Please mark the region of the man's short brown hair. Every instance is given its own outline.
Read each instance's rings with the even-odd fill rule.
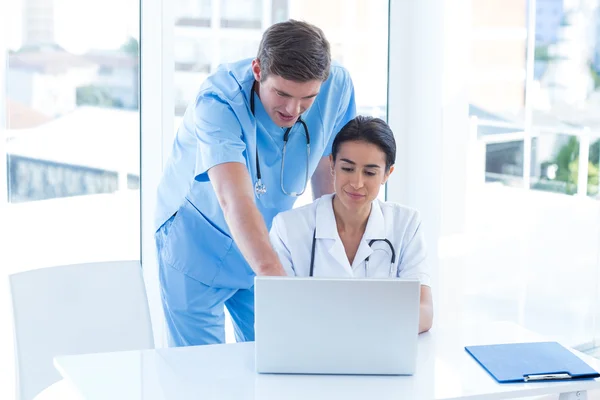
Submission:
[[[279,76],[285,79],[297,82],[307,82],[313,80],[325,81],[328,77],[331,63],[330,45],[321,29],[309,23],[293,20],[274,24],[264,32],[259,48],[257,57],[262,72],[261,81],[271,74]]]

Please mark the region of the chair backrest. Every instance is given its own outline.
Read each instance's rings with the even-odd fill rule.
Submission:
[[[17,385],[17,395],[19,400],[29,400],[50,385],[62,378],[53,365],[53,357],[64,355],[153,348],[153,337],[146,293],[139,261],[118,261],[54,267],[35,270],[14,274],[9,277],[13,311]]]

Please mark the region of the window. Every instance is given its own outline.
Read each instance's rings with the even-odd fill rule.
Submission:
[[[212,0],[178,0],[173,3],[175,8],[175,25],[182,27],[210,27],[210,24],[212,12]]]
[[[251,29],[261,29],[262,23],[262,13],[263,1],[261,0],[244,1],[234,0],[221,0],[221,10],[222,14],[220,23],[221,27],[226,28]]]
[[[209,29],[196,28],[193,32],[189,26],[186,32],[176,26],[175,33],[175,46],[193,41],[203,48],[212,48],[216,51],[203,53],[207,56],[206,63],[210,68],[194,75],[181,69],[176,57],[175,80],[176,105],[175,114],[180,118],[189,102],[194,99],[203,80],[221,64],[255,56],[264,30],[273,23],[283,21],[290,18],[307,21],[320,27],[325,33],[331,45],[333,58],[349,69],[355,86],[357,106],[359,113],[386,118],[387,94],[387,57],[388,35],[387,29],[388,1],[382,0],[371,1],[363,0],[354,1],[351,6],[340,0],[321,2],[302,0],[278,1],[255,0],[251,1],[231,0],[213,0],[213,4],[220,2],[219,13],[213,13]],[[309,184],[305,193],[296,203],[296,207],[311,202],[312,196]],[[230,328],[227,340],[232,340]],[[187,79],[183,79],[184,73]]]
[[[0,68],[1,112],[7,118],[0,118],[0,159],[6,168],[0,168],[0,213],[2,217],[2,235],[0,257],[3,282],[9,273],[68,264],[140,258],[140,137],[138,103],[139,48],[138,43],[139,5],[137,1],[68,2],[50,1],[34,2],[15,0],[6,8],[0,7],[0,13],[7,9],[8,35],[7,48],[0,42],[1,61],[6,60]],[[2,357],[0,371],[13,371],[11,329],[4,329],[0,341]],[[10,314],[3,301],[0,311],[0,326],[10,326]],[[0,390],[0,398],[12,398],[13,384],[2,384]],[[0,298],[8,298],[6,285],[0,285]],[[13,378],[2,376],[2,382],[10,382]]]
[[[598,43],[595,34],[598,3],[598,2],[536,1],[535,18],[529,18],[530,1],[502,2],[502,8],[494,9],[501,2],[473,1],[472,55],[469,106],[480,175],[476,189],[471,193],[468,223],[470,251],[464,261],[464,316],[473,320],[513,320],[536,332],[558,336],[568,344],[587,348],[598,339],[598,331],[595,325],[599,244],[598,219],[600,215],[598,172],[599,167],[600,121],[597,117],[600,95],[600,85],[592,62]],[[560,303],[547,307],[561,293],[569,293]],[[485,31],[491,38],[491,24],[497,29],[493,40],[486,39]],[[513,35],[515,27],[526,35]],[[492,20],[492,14],[502,18]]]
[[[101,66],[98,71],[98,74],[101,75],[108,76],[113,74],[113,68],[106,66]]]

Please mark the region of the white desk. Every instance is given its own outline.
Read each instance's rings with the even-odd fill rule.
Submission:
[[[70,380],[86,399],[168,400],[193,399],[343,399],[501,399],[564,393],[561,398],[584,399],[586,390],[600,388],[600,378],[595,380],[510,384],[499,384],[466,353],[464,345],[538,341],[544,339],[512,323],[499,323],[473,329],[443,329],[438,327],[420,337],[417,370],[415,376],[329,376],[307,375],[262,375],[254,372],[254,343],[248,343],[56,357],[55,365],[65,379]],[[600,361],[577,352],[589,365],[600,372]],[[583,396],[575,396],[575,391],[584,391]]]

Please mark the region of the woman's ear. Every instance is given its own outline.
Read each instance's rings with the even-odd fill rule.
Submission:
[[[394,166],[393,164],[385,174],[382,184],[383,185],[385,184],[394,170]]]
[[[330,172],[333,177],[334,175],[334,168],[335,164],[332,153],[331,155],[330,153],[329,157],[330,167]]]

